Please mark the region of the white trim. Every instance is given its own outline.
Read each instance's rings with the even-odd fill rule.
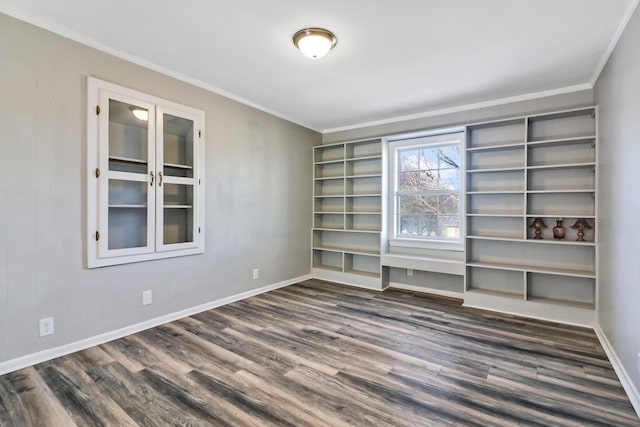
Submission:
[[[618,356],[614,348],[611,344],[606,335],[599,325],[594,327],[594,331],[598,338],[624,389],[628,397],[638,416],[640,417],[640,393],[633,383],[624,366]]]
[[[432,249],[456,252],[464,252],[465,248],[464,242],[456,243],[449,240],[426,239],[416,238],[402,238],[396,237],[388,240],[389,246],[394,247],[416,248],[421,249]]]
[[[475,103],[431,110],[424,112],[390,118],[340,127],[321,130],[322,135],[338,132],[358,129],[381,125],[389,124],[411,120],[436,116],[447,114],[502,105],[516,102],[532,100],[546,97],[593,89],[592,85],[588,83],[581,84],[550,90],[537,92]]]
[[[627,26],[637,7],[640,2],[640,0],[632,0],[624,14],[615,33],[612,37],[595,70],[590,82],[591,88],[595,87],[596,83],[609,60]]]
[[[248,100],[238,95],[210,84],[173,70],[169,68],[110,47],[66,27],[30,13],[27,13],[12,5],[0,1],[0,12],[58,35],[108,54],[157,72],[227,98],[263,112],[320,133],[320,130],[310,125],[266,107]]]
[[[430,288],[414,285],[393,282],[389,282],[388,288],[397,289],[417,292],[458,299],[462,301],[464,298],[464,293],[462,292],[449,291]]]
[[[262,287],[186,309],[148,320],[89,338],[13,359],[0,363],[0,375],[2,375],[27,367],[111,341],[148,329],[186,317],[221,306],[280,288],[304,281],[313,277],[309,274]]]

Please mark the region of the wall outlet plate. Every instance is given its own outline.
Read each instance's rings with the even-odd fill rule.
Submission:
[[[49,318],[40,319],[39,322],[39,333],[40,337],[42,337],[54,334],[54,321],[53,317],[49,317]]]
[[[406,272],[407,272],[407,276],[413,276],[414,272],[413,269],[407,269]]]
[[[142,304],[143,306],[152,304],[152,292],[151,290],[147,290],[142,292]]]
[[[259,270],[258,268],[254,268],[253,271],[253,280],[257,280],[259,277]]]

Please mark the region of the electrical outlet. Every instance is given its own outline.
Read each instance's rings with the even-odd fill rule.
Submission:
[[[143,306],[152,304],[152,290],[142,291],[142,304]]]
[[[39,322],[39,331],[40,337],[42,337],[54,334],[54,321],[53,317],[48,317],[50,318],[40,319]]]
[[[413,269],[407,269],[407,276],[413,276],[414,272]]]
[[[259,270],[258,268],[254,268],[253,271],[253,280],[257,280],[259,277]]]

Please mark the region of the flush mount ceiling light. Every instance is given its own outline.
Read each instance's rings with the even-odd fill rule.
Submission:
[[[149,113],[148,115],[148,110],[133,106],[128,107],[130,110],[136,118],[142,121],[148,121]]]
[[[333,33],[325,29],[319,28],[308,28],[298,31],[293,37],[293,44],[306,56],[313,59],[317,59],[326,55],[337,43],[337,39]]]

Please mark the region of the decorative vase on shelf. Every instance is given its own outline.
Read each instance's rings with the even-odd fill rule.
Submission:
[[[535,234],[534,239],[542,239],[542,230],[543,228],[547,228],[546,224],[543,222],[542,218],[535,218],[530,227],[535,229]]]
[[[585,241],[584,236],[584,230],[586,229],[590,229],[593,227],[588,224],[586,220],[582,218],[579,218],[571,228],[571,229],[575,229],[579,231],[577,233],[577,237],[576,241]]]
[[[556,220],[556,224],[557,223],[555,227],[553,227],[553,235],[554,239],[562,240],[565,239],[566,230],[564,226],[563,225],[563,220],[564,219],[560,218]]]

